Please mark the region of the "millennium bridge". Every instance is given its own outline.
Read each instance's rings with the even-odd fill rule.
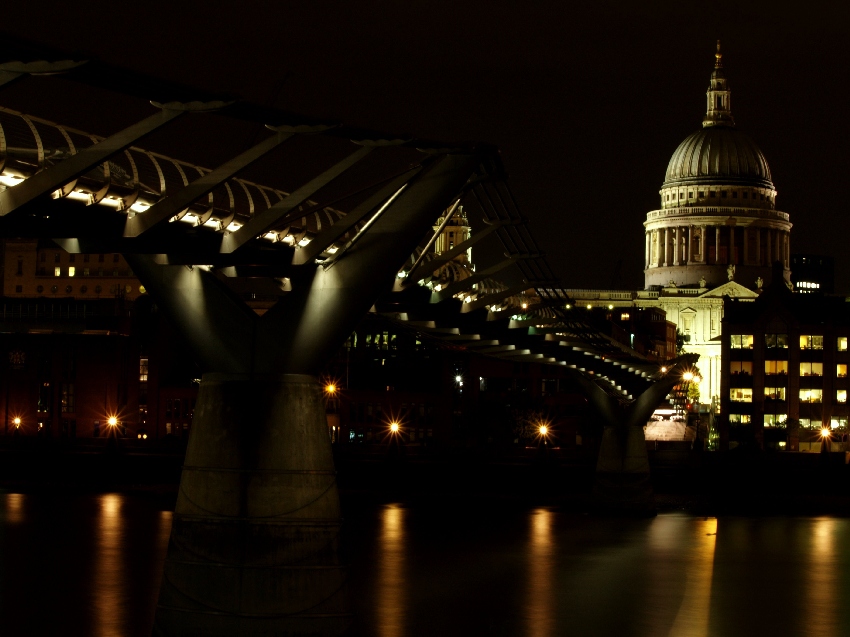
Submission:
[[[204,370],[177,501],[154,628],[157,635],[342,634],[349,623],[344,566],[339,560],[340,510],[322,392],[315,376],[367,312],[375,312],[475,352],[516,361],[532,361],[566,367],[589,399],[604,430],[597,472],[598,500],[620,510],[652,511],[651,490],[642,426],[695,359],[684,357],[665,370],[596,330],[588,314],[573,306],[532,236],[526,217],[518,209],[496,148],[482,143],[457,144],[363,129],[277,110],[141,75],[100,62],[7,46],[0,61],[0,104],[27,104],[27,109],[0,107],[0,236],[51,240],[70,253],[119,252],[188,344]],[[471,236],[438,255],[430,248],[461,205],[479,225]],[[473,245],[492,256],[492,266],[438,283],[436,275]],[[146,137],[172,149],[167,155],[145,149]],[[249,300],[258,296],[275,299],[262,313]],[[83,131],[93,123],[101,135]]]

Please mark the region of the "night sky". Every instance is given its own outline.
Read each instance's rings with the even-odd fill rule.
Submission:
[[[310,2],[299,5],[248,0],[236,3],[190,2],[141,2],[132,11],[113,1],[89,0],[85,10],[69,14],[66,2],[51,13],[46,3],[18,3],[4,7],[1,30],[35,42],[92,54],[105,62],[207,89],[236,93],[246,100],[370,128],[448,141],[479,140],[498,145],[510,176],[510,183],[539,243],[567,287],[643,287],[643,223],[647,211],[659,207],[658,193],[669,158],[679,143],[701,125],[716,39],[721,38],[737,127],[751,135],[767,157],[778,192],[778,208],[792,215],[792,251],[835,255],[837,291],[850,291],[850,259],[845,248],[848,230],[843,189],[847,168],[848,48],[846,33],[850,11],[847,6],[793,11],[774,3],[660,3],[466,2],[435,0],[420,3],[367,0],[346,3]]]

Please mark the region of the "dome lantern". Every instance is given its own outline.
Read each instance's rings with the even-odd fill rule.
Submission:
[[[735,122],[731,114],[731,90],[729,90],[722,63],[722,55],[720,51],[720,43],[718,39],[717,44],[715,67],[711,75],[710,83],[707,93],[707,109],[705,117],[702,123],[703,127],[720,126],[734,126]]]

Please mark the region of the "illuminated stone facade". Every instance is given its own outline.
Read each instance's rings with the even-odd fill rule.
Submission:
[[[660,192],[660,208],[649,212],[645,221],[644,254],[645,289],[637,291],[621,290],[568,290],[578,307],[661,307],[684,338],[684,352],[700,354],[700,403],[718,403],[721,396],[721,324],[724,312],[724,297],[752,302],[772,279],[773,262],[780,262],[783,279],[790,280],[790,215],[776,209],[776,191],[766,159],[754,142],[736,128],[731,112],[731,95],[718,44],[715,65],[707,92],[707,109],[702,129],[688,136],[672,154]]]

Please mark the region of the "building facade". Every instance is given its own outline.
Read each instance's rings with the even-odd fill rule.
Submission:
[[[824,441],[834,451],[844,448],[848,431],[848,404],[850,352],[850,305],[842,298],[805,294],[793,294],[785,285],[773,283],[754,303],[729,302],[724,322],[722,341],[724,359],[721,408],[717,418],[721,449],[749,446],[784,451],[821,451]]]

